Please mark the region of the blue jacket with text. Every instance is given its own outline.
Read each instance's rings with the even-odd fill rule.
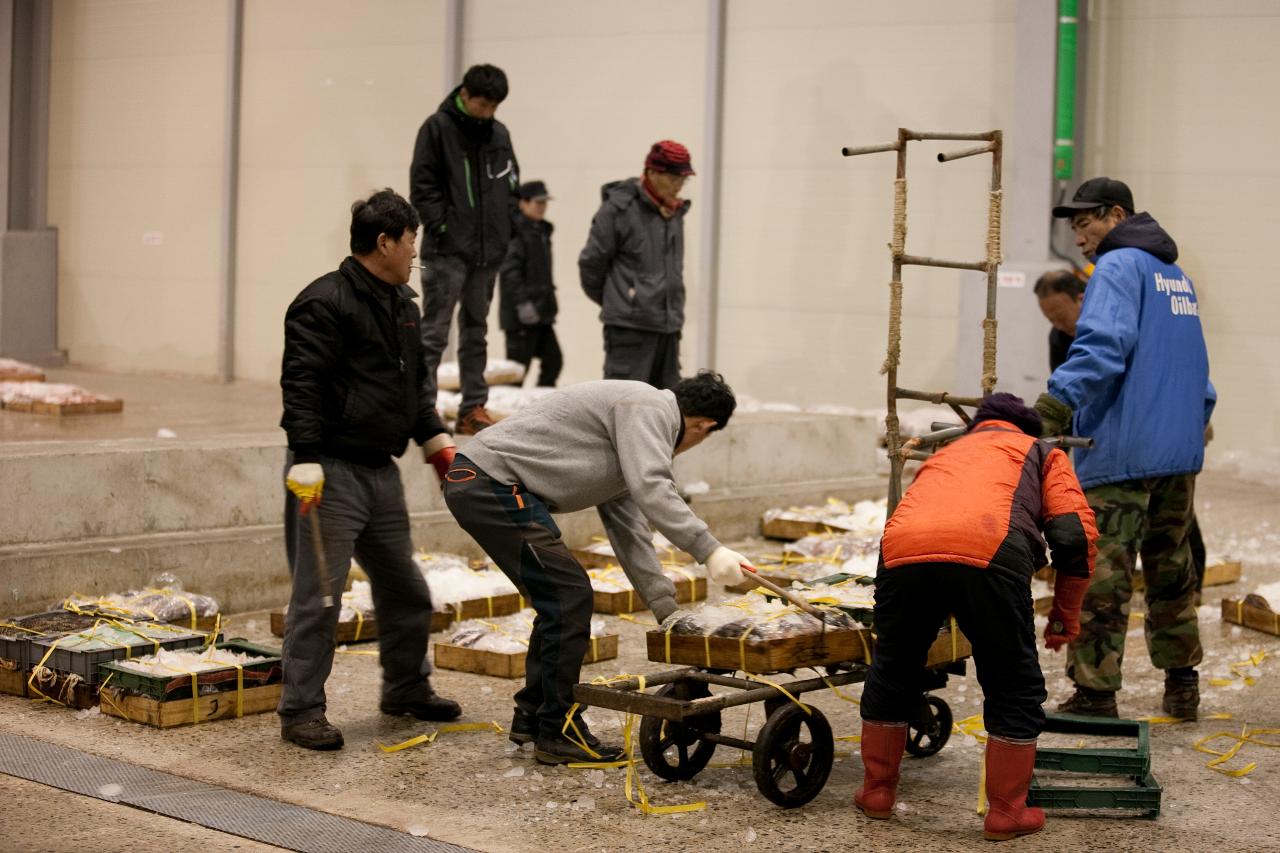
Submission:
[[[1074,434],[1094,438],[1094,448],[1076,450],[1076,470],[1083,488],[1137,479],[1200,472],[1204,454],[1204,431],[1216,402],[1194,286],[1176,262],[1177,245],[1149,214],[1141,213],[1122,220],[1098,245],[1096,267],[1087,285],[1077,327],[1077,334],[1064,363],[1050,376],[1048,392],[1074,409]]]

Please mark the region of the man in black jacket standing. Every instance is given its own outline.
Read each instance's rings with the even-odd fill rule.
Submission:
[[[684,218],[691,204],[679,196],[687,177],[694,175],[688,150],[677,142],[666,140],[655,143],[646,157],[643,176],[606,184],[602,189],[603,203],[592,221],[588,241],[579,258],[581,283],[586,296],[601,306],[605,352],[604,379],[635,379],[663,389],[672,389],[680,379],[679,346],[684,318],[685,288],[683,278]]]
[[[352,205],[351,254],[337,270],[319,278],[302,291],[287,310],[281,382],[284,408],[281,426],[287,431],[285,534],[292,584],[283,645],[284,684],[278,711],[284,739],[310,749],[338,749],[344,744],[341,732],[327,721],[324,686],[332,665],[340,606],[325,606],[326,590],[343,590],[353,554],[369,576],[378,626],[383,681],[380,707],[383,713],[446,721],[461,714],[459,704],[435,695],[428,680],[427,642],[432,607],[428,588],[414,561],[408,516],[398,467],[394,461],[414,438],[442,480],[453,459],[454,445],[426,394],[428,372],[420,339],[419,313],[408,286],[419,218],[407,201],[388,188]],[[318,523],[321,549],[312,543]]]
[[[493,116],[508,93],[506,73],[491,65],[475,65],[467,71],[460,86],[451,92],[421,127],[416,140],[410,174],[410,197],[425,230],[422,249],[424,305],[423,342],[428,364],[428,402],[434,407],[437,388],[436,372],[446,345],[455,307],[458,312],[458,359],[462,392],[456,432],[472,435],[494,422],[485,409],[489,391],[484,376],[487,354],[487,318],[498,268],[506,255],[516,211],[515,191],[519,183],[517,163],[506,127]]]
[[[553,325],[558,309],[552,273],[550,237],[554,226],[544,218],[549,197],[544,181],[532,181],[521,185],[518,191],[520,216],[500,274],[500,323],[506,335],[508,359],[521,363],[527,370],[535,356],[540,362],[539,387],[554,387],[563,365],[563,358]]]

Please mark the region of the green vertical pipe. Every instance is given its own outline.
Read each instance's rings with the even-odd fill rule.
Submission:
[[[1078,21],[1077,16],[1078,0],[1059,0],[1056,100],[1055,112],[1054,175],[1057,180],[1068,181],[1074,176],[1074,162],[1077,41]]]

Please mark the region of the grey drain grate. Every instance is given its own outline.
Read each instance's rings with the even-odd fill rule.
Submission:
[[[394,830],[300,806],[291,805],[17,735],[0,733],[0,772],[75,793],[119,803],[233,835],[305,853],[346,853],[359,849],[404,853],[476,853],[471,849],[431,839],[411,836]],[[118,796],[104,797],[99,790],[110,784],[123,787]]]

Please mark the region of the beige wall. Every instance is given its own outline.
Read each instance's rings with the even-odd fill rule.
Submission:
[[[474,0],[466,4],[464,65],[488,61],[506,70],[512,91],[497,115],[510,129],[523,179],[545,179],[553,197],[547,217],[557,226],[553,236],[553,262],[560,306],[557,333],[565,354],[565,382],[600,378],[603,362],[602,335],[597,306],[584,296],[576,264],[605,183],[639,175],[649,146],[658,139],[673,138],[689,147],[695,170],[702,164],[705,21],[704,5],[680,0],[638,3],[627,0],[570,0],[533,4],[516,0]],[[700,186],[695,177],[683,193],[694,203],[685,221],[685,276],[690,289],[682,350],[685,369],[691,368],[696,349],[692,333],[697,323],[695,288],[699,254]],[[505,347],[495,311],[491,316],[490,354],[503,355]]]
[[[216,373],[220,218],[227,18],[225,4],[191,0],[182,2],[101,2],[62,0],[54,3],[50,132],[49,218],[59,230],[59,339],[76,363],[127,371],[167,371],[206,375]],[[144,234],[161,235],[159,245],[144,245]]]
[[[1214,419],[1217,449],[1269,445],[1280,430],[1280,368],[1276,364],[1277,336],[1275,319],[1280,303],[1272,265],[1280,188],[1280,162],[1274,148],[1280,125],[1275,92],[1280,80],[1280,4],[1260,0],[1213,3],[1150,1],[1094,5],[1088,83],[1085,172],[1123,178],[1133,189],[1137,207],[1152,212],[1180,246],[1180,263],[1196,284],[1210,354],[1211,376],[1221,397]]]
[[[418,126],[439,102],[442,88],[444,2],[416,0],[373,0],[355,5],[341,0],[274,0],[246,3],[243,78],[236,330],[237,375],[251,378],[278,380],[285,308],[306,284],[332,269],[349,253],[350,204],[374,190],[389,186],[407,197],[409,163]]]
[[[873,2],[736,0],[728,4],[718,365],[740,391],[771,400],[881,405],[893,160],[888,154],[846,160],[839,146],[890,141],[898,126],[938,130],[1012,128],[1016,0]],[[56,0],[49,210],[60,233],[60,338],[75,362],[114,369],[216,374],[219,228],[227,5],[215,2],[116,3]],[[1121,176],[1174,235],[1201,293],[1215,379],[1224,399],[1217,422],[1221,445],[1244,446],[1279,427],[1272,323],[1280,298],[1263,273],[1280,171],[1269,144],[1280,118],[1258,95],[1280,84],[1280,9],[1267,0],[1204,3],[1134,1],[1092,4],[1084,170]],[[331,0],[251,0],[245,17],[236,356],[239,376],[276,379],[284,308],[299,289],[347,253],[347,206],[357,197],[384,185],[405,193],[413,138],[443,93],[444,0],[384,0],[359,5]],[[685,142],[703,167],[706,5],[692,2],[466,0],[463,65],[490,61],[509,72],[512,93],[498,115],[510,128],[524,176],[550,184],[567,382],[598,376],[602,359],[597,311],[579,289],[576,262],[604,182],[637,174],[649,143],[664,136]],[[982,252],[987,160],[934,163],[939,144],[912,147],[908,251],[975,260]],[[912,268],[907,275],[903,384],[940,390],[953,383],[959,275]],[[684,345],[686,371],[694,368],[702,182],[694,178],[686,193],[695,202],[686,229],[690,315]],[[142,235],[162,231],[163,245],[143,246]],[[504,349],[494,316],[491,353]]]

